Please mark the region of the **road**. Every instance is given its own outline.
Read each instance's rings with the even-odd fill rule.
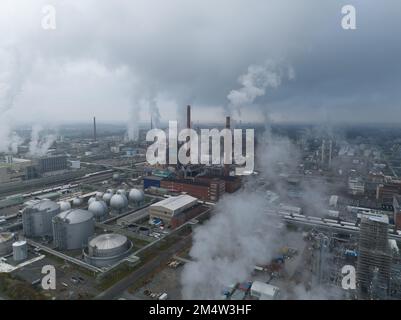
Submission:
[[[99,300],[110,300],[124,293],[124,291],[141,279],[147,276],[154,270],[159,267],[170,259],[178,252],[182,250],[186,247],[190,245],[191,241],[192,233],[179,241],[153,259],[146,263],[141,267],[103,292],[94,299]]]

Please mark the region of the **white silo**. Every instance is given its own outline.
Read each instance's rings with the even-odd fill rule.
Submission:
[[[96,200],[91,203],[88,208],[88,211],[92,212],[96,221],[102,221],[107,216],[108,208],[106,204],[103,200]]]
[[[0,233],[0,256],[4,256],[11,253],[12,251],[12,244],[15,240],[15,233],[5,232],[4,233]]]
[[[131,189],[129,193],[129,200],[134,203],[138,205],[139,204],[144,200],[144,195],[142,191],[138,189]]]
[[[20,240],[22,241],[17,241],[13,243],[12,247],[13,251],[13,257],[14,261],[19,261],[26,260],[28,257],[27,242],[24,240]]]
[[[70,250],[84,248],[87,244],[88,240],[94,233],[94,217],[93,213],[86,210],[78,209],[73,209],[59,214],[53,218],[53,231],[54,243],[59,250]]]
[[[52,218],[60,213],[60,205],[50,200],[42,200],[38,202],[24,208],[22,212],[23,231],[26,236],[31,237],[35,237],[52,236]]]

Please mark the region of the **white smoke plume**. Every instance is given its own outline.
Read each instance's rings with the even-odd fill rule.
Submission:
[[[275,89],[281,85],[283,79],[287,79],[291,80],[295,78],[295,72],[293,68],[289,66],[284,66],[271,60],[267,60],[263,65],[252,65],[248,67],[247,73],[242,75],[238,78],[238,82],[243,86],[240,89],[232,90],[227,97],[229,101],[228,111],[236,112],[241,116],[241,110],[253,104],[256,98],[264,96],[269,88]]]
[[[220,297],[222,289],[228,285],[248,279],[255,265],[260,264],[267,264],[271,260],[279,242],[280,231],[278,227],[280,221],[278,217],[267,215],[265,210],[270,206],[263,193],[252,189],[239,191],[234,195],[230,195],[222,199],[217,205],[215,209],[216,214],[205,224],[196,229],[193,237],[194,243],[191,249],[190,254],[194,261],[187,263],[184,268],[181,281],[183,288],[182,294],[184,299],[216,299]]]
[[[19,60],[19,56],[17,51],[9,48],[0,47],[0,152],[11,152],[15,153],[17,147],[21,140],[18,136],[12,129],[13,118],[12,114],[12,110],[15,100],[20,92],[22,87],[23,79],[20,61]]]
[[[29,155],[38,157],[39,156],[44,156],[55,141],[56,139],[56,135],[51,134],[47,134],[43,136],[42,133],[44,131],[42,126],[38,125],[34,125],[32,128],[31,135],[31,139],[29,145]]]

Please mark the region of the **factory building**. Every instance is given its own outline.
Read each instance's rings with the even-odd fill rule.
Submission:
[[[380,217],[369,216],[365,216],[361,219],[359,242],[359,250],[357,265],[357,281],[360,298],[365,299],[386,299],[388,293],[390,277],[390,273],[392,257],[388,240],[388,217],[384,215]]]
[[[218,201],[220,197],[224,194],[225,190],[225,182],[217,178],[204,181],[185,179],[180,180],[176,179],[161,180],[160,187],[169,190],[173,192],[183,192],[187,193],[192,196],[205,201]]]
[[[30,205],[23,209],[22,214],[23,231],[25,236],[30,237],[35,237],[52,236],[52,218],[60,213],[60,205],[50,200],[41,200],[39,201],[35,201]]]
[[[252,284],[250,291],[251,296],[258,298],[260,300],[273,300],[278,299],[279,293],[280,292],[279,288],[263,282],[259,281],[254,281]]]
[[[163,180],[163,177],[155,176],[147,176],[143,178],[143,186],[144,190],[145,190],[152,187],[160,188],[161,181]]]
[[[149,207],[149,214],[150,222],[156,220],[160,220],[164,222],[165,227],[175,228],[184,223],[188,220],[192,219],[196,215],[200,213],[195,210],[190,210],[198,205],[198,200],[192,196],[186,195],[179,195],[181,196],[171,197],[163,200],[154,204]]]
[[[53,225],[53,233],[54,243],[57,248],[61,250],[70,250],[84,248],[87,244],[89,239],[94,233],[94,214],[86,210],[78,209],[72,209],[59,214],[52,219]]]
[[[56,156],[43,157],[38,159],[37,162],[38,171],[43,174],[43,173],[55,171],[66,170],[67,168],[67,157],[63,155],[54,155]]]
[[[98,236],[91,239],[88,244],[88,248],[84,252],[84,257],[85,261],[95,266],[100,267],[110,267],[129,255],[132,249],[133,245],[132,243],[126,236],[112,233],[113,234],[103,234]]]
[[[392,183],[381,184],[377,186],[376,195],[376,199],[383,203],[384,204],[392,204],[393,202],[393,196],[401,194],[401,183],[396,183],[394,182]]]

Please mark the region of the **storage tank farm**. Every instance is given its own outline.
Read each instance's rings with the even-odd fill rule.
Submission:
[[[71,250],[83,248],[87,245],[89,238],[93,236],[95,227],[94,222],[94,217],[93,213],[87,210],[79,209],[73,209],[66,211],[59,214],[52,219],[53,227],[53,233],[54,243],[57,248],[61,250]]]
[[[119,234],[112,233],[108,234],[104,234],[97,236],[93,238],[89,241],[88,246],[84,251],[84,257],[85,261],[95,266],[100,267],[110,267],[129,255],[132,249],[133,245],[131,241],[125,236]]]
[[[90,203],[88,207],[88,212],[89,210],[93,214],[96,221],[100,221],[104,220],[107,216],[108,212],[108,208],[106,204],[103,200],[97,199],[96,199]]]
[[[112,196],[110,200],[110,206],[112,210],[114,213],[121,214],[128,206],[128,200],[125,194],[126,194],[125,190],[118,190],[117,193]]]
[[[2,232],[4,233],[0,233],[0,257],[6,256],[12,252],[12,245],[15,240],[15,234],[10,232]]]
[[[50,200],[42,200],[38,202],[28,206],[24,208],[22,212],[23,232],[25,236],[30,237],[35,237],[52,236],[53,232],[52,225],[52,218],[59,214],[61,210],[60,205]]]

